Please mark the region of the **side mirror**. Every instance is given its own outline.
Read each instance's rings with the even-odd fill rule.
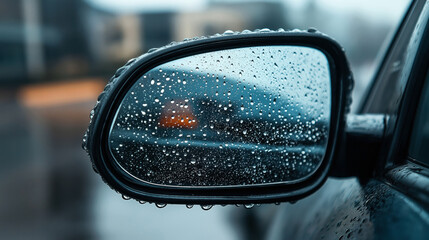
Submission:
[[[243,204],[268,203],[297,200],[316,190],[326,179],[339,138],[343,136],[345,116],[349,103],[352,78],[344,53],[337,43],[325,35],[317,32],[291,31],[293,32],[261,30],[253,32],[247,31],[240,33],[227,32],[207,38],[200,38],[173,44],[152,51],[128,62],[125,66],[119,69],[104,90],[91,114],[91,122],[84,139],[84,148],[89,154],[95,169],[109,186],[126,196],[139,200],[161,203],[200,204]]]

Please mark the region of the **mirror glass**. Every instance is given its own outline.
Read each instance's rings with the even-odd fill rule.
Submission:
[[[322,162],[327,146],[329,132],[331,103],[331,87],[329,63],[325,55],[317,49],[301,46],[284,46],[274,45],[239,48],[209,52],[177,59],[158,66],[141,75],[127,93],[117,111],[111,127],[108,141],[111,154],[119,166],[134,178],[147,183],[174,186],[196,186],[201,187],[220,186],[253,185],[272,183],[290,183],[303,180],[315,172]]]

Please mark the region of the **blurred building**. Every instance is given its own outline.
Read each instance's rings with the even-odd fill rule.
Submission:
[[[2,77],[0,80],[3,83],[12,81],[15,79],[22,79],[25,75],[26,68],[25,61],[26,57],[25,50],[25,36],[22,17],[22,7],[20,1],[12,0],[4,0],[0,6],[0,72],[2,73]]]
[[[167,12],[155,13],[129,14],[110,12],[87,5],[87,7],[84,12],[85,34],[93,64],[100,69],[112,69],[112,65],[122,64],[131,58],[139,55],[151,48],[161,46],[172,41],[172,24],[174,13]]]
[[[141,37],[141,23],[140,16],[131,14],[125,15],[111,13],[103,11],[99,9],[92,8],[88,6],[84,13],[84,22],[85,28],[84,35],[85,35],[92,61],[97,67],[101,67],[104,65],[110,65],[110,63],[124,61],[129,58],[135,56],[140,50],[144,43]]]
[[[347,13],[336,12],[332,14],[327,10],[322,10],[314,1],[310,1],[298,12],[283,1],[245,1],[209,0],[203,9],[196,11],[170,10],[123,12],[113,8],[104,8],[87,0],[60,1],[56,0],[4,0],[0,7],[0,70],[2,74],[0,84],[17,86],[28,83],[76,79],[84,77],[100,77],[108,79],[114,69],[120,66],[130,58],[141,55],[151,48],[159,47],[174,41],[180,41],[197,36],[205,36],[223,32],[228,29],[236,31],[247,29],[252,30],[260,28],[283,29],[312,27],[315,22],[320,30],[333,36],[343,44],[353,65],[363,66],[362,70],[354,69],[356,76],[364,79],[363,84],[370,78],[368,66],[390,28],[388,22],[372,24],[357,12]],[[342,21],[338,21],[338,16],[351,15],[347,17],[341,17]],[[354,34],[361,31],[368,34]]]
[[[87,52],[84,33],[82,35],[82,26],[79,13],[82,1],[29,0],[4,0],[0,8],[0,68],[3,76],[1,80],[1,84],[19,85],[19,84],[43,80],[48,76],[54,77],[68,75],[82,75],[88,72]]]
[[[105,65],[114,62],[123,62],[130,58],[137,56],[152,48],[160,47],[173,41],[181,41],[186,38],[191,38],[197,36],[205,36],[223,32],[228,29],[239,31],[246,29],[252,29],[268,27],[274,29],[282,27],[287,28],[284,24],[284,9],[283,4],[275,2],[261,2],[235,3],[220,1],[211,1],[206,10],[197,12],[158,12],[126,13],[107,11],[90,4],[88,4],[85,13],[85,18],[86,34],[92,56],[98,65]]]
[[[66,78],[77,78],[89,75],[106,75],[129,59],[145,52],[150,48],[159,47],[173,41],[178,41],[196,36],[210,35],[223,32],[228,29],[239,31],[246,29],[252,29],[268,27],[274,29],[281,27],[288,28],[284,24],[284,9],[283,4],[275,2],[256,2],[240,3],[221,1],[210,1],[207,8],[203,11],[195,12],[173,12],[169,11],[157,12],[125,13],[105,10],[85,0],[64,1],[48,0],[3,0],[7,3],[0,5],[0,42],[2,46],[0,50],[0,69],[3,75],[0,84],[17,85],[34,82],[58,80]]]
[[[222,33],[226,30],[241,31],[245,29],[253,30],[257,29],[266,28],[274,29],[283,28],[288,29],[289,27],[285,19],[285,6],[280,2],[258,2],[252,1],[246,2],[214,1],[210,1],[209,5],[206,11],[200,12],[185,13],[179,14],[175,17],[174,26],[174,39],[179,42],[185,38],[191,38],[197,36],[203,36],[212,35],[218,33]]]

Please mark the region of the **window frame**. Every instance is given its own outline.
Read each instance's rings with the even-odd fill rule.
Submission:
[[[400,164],[406,163],[408,155],[408,146],[410,139],[410,130],[414,121],[418,102],[420,98],[421,90],[426,74],[425,60],[429,57],[428,48],[424,43],[429,41],[428,32],[429,24],[421,24],[428,22],[429,9],[429,5],[425,0],[413,2],[396,34],[383,62],[378,71],[375,80],[368,93],[366,98],[362,103],[359,113],[361,114],[372,113],[385,114],[387,117],[384,136],[375,169],[375,176],[381,176],[388,170]],[[391,90],[385,87],[397,80],[397,84],[403,84],[404,86],[397,95],[393,94]],[[416,27],[419,23],[421,25],[416,32]],[[398,73],[397,77],[391,73]],[[395,65],[399,62],[399,66]]]
[[[415,48],[410,50],[414,52],[413,59],[408,58],[409,63],[404,70],[409,71],[401,76],[407,80],[403,95],[398,103],[397,116],[390,116],[390,124],[393,124],[389,131],[389,124],[387,127],[387,135],[384,140],[384,148],[380,157],[380,161],[378,171],[376,178],[394,188],[424,206],[429,205],[429,168],[414,160],[409,158],[408,151],[412,133],[412,128],[414,124],[418,106],[421,97],[423,85],[427,77],[429,64],[427,60],[429,56],[429,26],[428,22],[429,16],[429,2],[420,1],[425,4],[424,8],[419,16],[420,25],[417,23],[410,41]]]
[[[426,74],[426,78],[422,87],[422,91],[421,92],[419,102],[416,111],[416,115],[415,115],[413,124],[412,129],[410,133],[410,140],[408,148],[408,155],[407,160],[411,161],[417,164],[425,166],[427,168],[429,168],[429,155],[425,156],[426,160],[425,162],[421,159],[414,156],[411,156],[411,146],[414,141],[413,142],[415,132],[420,130],[417,128],[425,126],[416,126],[416,123],[420,120],[419,115],[420,114],[425,114],[429,116],[429,112],[420,112],[420,110],[425,110],[420,107],[425,106],[429,106],[429,69],[428,69]],[[422,120],[428,120],[429,122],[429,118],[425,118]]]
[[[413,51],[411,56],[407,56],[404,69],[405,73],[402,74],[401,78],[406,78],[399,81],[405,81],[406,85],[397,112],[397,116],[392,118],[396,125],[391,133],[391,141],[389,149],[386,156],[385,164],[385,168],[389,169],[397,165],[406,163],[409,158],[408,151],[412,133],[412,129],[414,124],[418,106],[420,101],[423,87],[427,74],[427,70],[429,66],[429,62],[427,60],[429,57],[429,40],[429,26],[428,22],[429,18],[429,2],[425,2],[424,8],[422,10],[411,37],[409,47],[407,51]]]

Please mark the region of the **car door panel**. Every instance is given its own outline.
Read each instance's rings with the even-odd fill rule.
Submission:
[[[293,205],[289,204],[284,204],[277,214],[275,222],[269,232],[267,239],[273,240],[288,239],[426,239],[429,233],[429,219],[426,210],[403,194],[381,181],[373,180],[362,186],[356,178],[352,178],[345,180],[334,179],[330,178],[322,188],[311,196]],[[299,217],[300,221],[296,221]]]

